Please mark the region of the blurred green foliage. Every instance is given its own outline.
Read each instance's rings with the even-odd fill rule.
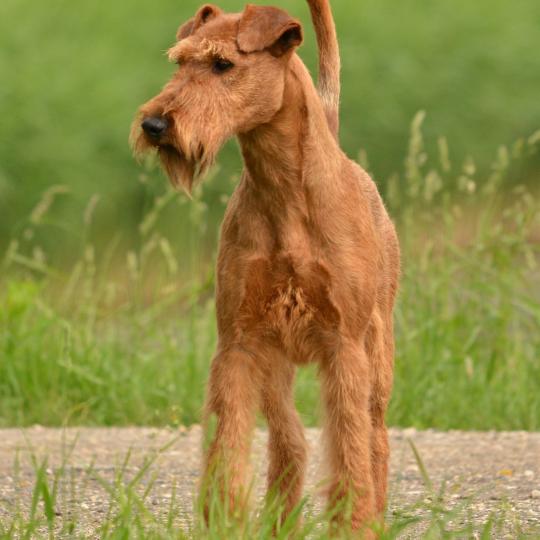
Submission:
[[[56,188],[46,191],[25,222],[20,236],[13,235],[6,254],[0,261],[0,425],[166,425],[189,424],[199,421],[207,375],[216,344],[214,302],[214,263],[207,253],[215,248],[215,230],[208,227],[207,193],[222,193],[214,211],[222,209],[230,185],[220,186],[216,174],[198,186],[191,202],[162,182],[159,191],[146,183],[145,212],[134,230],[136,248],[123,247],[114,233],[99,247],[87,232],[100,223],[93,204],[87,206],[74,232],[82,239],[68,266],[43,244],[41,231],[61,222],[54,200],[65,195]],[[414,117],[404,173],[388,182],[387,203],[398,227],[404,268],[395,312],[396,334],[395,388],[388,417],[392,425],[468,429],[540,429],[540,286],[540,198],[514,180],[522,178],[519,165],[540,152],[540,130],[501,149],[487,174],[479,173],[471,160],[461,167],[448,160],[448,148],[442,139],[437,153],[428,158],[421,130],[422,112]],[[315,366],[298,370],[296,389],[297,405],[307,424],[317,424],[320,398]]]
[[[67,257],[82,241],[72,230],[94,192],[102,196],[96,210],[101,228],[91,233],[106,238],[112,229],[128,237],[144,213],[145,188],[139,181],[142,172],[131,156],[127,141],[130,123],[138,106],[157,92],[173,70],[162,53],[172,44],[177,26],[194,13],[200,2],[193,0],[71,2],[67,0],[1,0],[0,11],[0,252],[23,225],[22,217],[36,204],[45,188],[55,185],[66,185],[72,195],[56,202],[62,221],[50,224],[42,239]],[[425,109],[430,113],[424,127],[428,138],[435,143],[440,133],[447,135],[455,162],[461,162],[469,153],[476,156],[480,167],[492,160],[494,147],[534,131],[540,124],[540,3],[536,0],[523,0],[511,3],[501,0],[444,0],[364,1],[340,0],[333,3],[341,44],[343,63],[342,143],[347,152],[354,157],[362,147],[370,157],[370,168],[382,186],[390,174],[400,169],[407,142],[407,127],[416,110]],[[306,41],[300,52],[310,68],[315,71],[317,53],[305,0],[271,0],[300,18],[306,26]],[[240,160],[234,145],[229,145],[222,155],[221,188],[240,170]],[[219,4],[228,11],[242,10],[243,2],[223,0]],[[162,184],[162,176],[153,169],[145,178]],[[208,215],[211,229],[219,220],[219,215]],[[538,158],[527,166],[540,170]],[[215,192],[207,191],[208,202],[215,200]]]
[[[173,424],[197,422],[215,337],[212,295],[217,226],[242,164],[233,142],[221,154],[220,167],[196,190],[193,202],[172,191],[152,163],[135,164],[127,143],[130,122],[138,106],[158,91],[174,69],[162,54],[172,43],[177,26],[195,11],[199,2],[68,2],[64,0],[1,0],[0,11],[0,425],[57,424]],[[539,209],[538,196],[540,125],[540,2],[531,0],[511,4],[500,0],[379,1],[335,0],[334,5],[343,57],[342,143],[345,149],[375,174],[399,229],[404,255],[403,285],[396,313],[397,341],[396,388],[390,412],[390,422],[401,425],[473,428],[536,429],[540,427],[538,253]],[[298,406],[310,424],[316,422],[318,395],[313,370],[303,370],[297,385]],[[306,22],[306,42],[300,53],[313,71],[316,63],[314,40],[305,0],[274,1]],[[221,7],[239,11],[243,4],[224,0]]]

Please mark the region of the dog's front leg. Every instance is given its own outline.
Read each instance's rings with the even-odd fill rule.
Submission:
[[[329,494],[329,506],[335,513],[335,523],[346,526],[349,521],[352,529],[357,530],[368,524],[375,517],[375,502],[371,460],[371,436],[372,424],[369,411],[370,391],[370,370],[368,358],[362,344],[344,341],[335,354],[321,362],[321,375],[323,396],[326,408],[326,419],[325,432],[328,458],[332,475]],[[364,538],[372,538],[372,532],[367,529]]]
[[[214,414],[217,418],[217,423],[205,456],[205,469],[203,477],[202,496],[207,522],[211,517],[211,506],[216,503],[223,504],[226,511],[232,516],[238,516],[246,505],[249,487],[246,481],[246,472],[249,456],[252,434],[255,423],[257,406],[259,402],[261,376],[256,360],[252,355],[239,348],[221,349],[213,360],[208,384],[205,417],[205,426],[208,431],[208,421]]]
[[[276,494],[279,498],[279,503],[283,505],[283,511],[280,517],[282,523],[299,503],[301,498],[307,459],[307,446],[301,421],[295,408],[293,387],[295,371],[295,367],[286,357],[276,354],[264,378],[262,393],[262,410],[268,422],[269,432],[268,450],[269,458],[268,474],[267,479],[269,500]]]

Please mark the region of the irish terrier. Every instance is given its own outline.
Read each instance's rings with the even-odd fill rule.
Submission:
[[[385,415],[392,387],[394,345],[392,313],[398,283],[399,249],[396,234],[373,181],[359,165],[347,158],[338,145],[339,52],[329,0],[308,0],[318,40],[320,61],[318,91],[296,50],[303,40],[301,23],[279,8],[247,5],[242,13],[225,13],[215,5],[205,5],[178,31],[176,43],[167,54],[180,67],[159,95],[141,107],[130,136],[136,153],[155,149],[172,183],[189,191],[194,181],[210,166],[225,140],[238,136],[245,166],[241,180],[231,198],[223,221],[217,268],[216,302],[219,339],[208,383],[206,413],[217,417],[216,430],[206,456],[207,474],[216,475],[215,463],[228,479],[226,489],[231,506],[244,504],[246,471],[257,408],[261,407],[269,426],[269,458],[268,487],[276,487],[284,499],[284,516],[300,501],[306,465],[306,443],[292,395],[296,366],[317,361],[326,413],[325,434],[331,477],[329,500],[331,508],[348,496],[352,504],[351,525],[357,529],[384,513],[389,452]]]

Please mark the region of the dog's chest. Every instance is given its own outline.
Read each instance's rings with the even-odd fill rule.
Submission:
[[[250,261],[246,268],[243,291],[240,308],[240,321],[244,331],[261,333],[270,338],[277,341],[296,357],[302,356],[302,350],[309,340],[321,338],[323,334],[336,329],[339,323],[340,315],[332,294],[332,281],[325,265],[319,261],[300,260],[291,255],[287,254],[270,259],[260,258]]]

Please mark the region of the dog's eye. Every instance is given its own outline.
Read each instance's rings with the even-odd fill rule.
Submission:
[[[234,65],[233,63],[227,60],[219,58],[220,59],[215,59],[212,65],[212,71],[217,74],[220,74],[225,72],[231,69]]]

